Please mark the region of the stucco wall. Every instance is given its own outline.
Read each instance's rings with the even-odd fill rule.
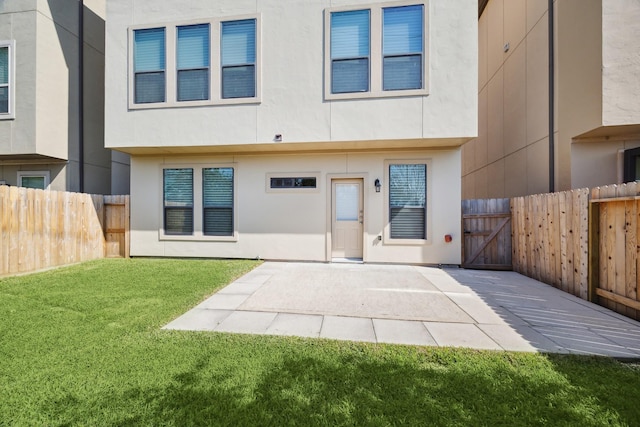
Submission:
[[[79,72],[79,1],[57,0],[4,1],[0,10],[0,40],[16,40],[15,120],[0,120],[0,155],[36,155],[49,157],[59,164],[47,164],[47,159],[42,159],[35,163],[26,158],[13,157],[8,165],[5,160],[0,179],[16,185],[15,170],[48,171],[51,177],[51,189],[79,191]],[[111,152],[104,148],[104,34],[105,0],[87,0],[85,4],[84,14],[85,22],[84,30],[85,100],[84,111],[85,191],[97,193],[110,193]]]
[[[605,126],[636,124],[640,123],[640,58],[640,2],[634,0],[602,0],[602,26],[603,30],[602,45],[602,79],[603,101],[602,121]]]
[[[548,191],[548,154],[549,138],[548,103],[548,21],[547,0],[490,0],[479,21],[479,84],[478,137],[463,146],[463,162],[462,195],[463,199],[478,198],[510,197]]]
[[[331,212],[330,177],[361,177],[364,181],[364,261],[429,264],[460,264],[460,150],[455,149],[415,152],[315,154],[208,157],[132,157],[131,204],[131,256],[168,256],[261,258],[266,259],[328,261],[327,244],[331,231],[327,219]],[[159,232],[162,227],[162,168],[174,165],[207,165],[220,163],[233,164],[237,188],[236,199],[238,242],[178,241],[161,240]],[[388,183],[384,182],[384,161],[403,159],[430,160],[430,181],[428,185],[430,204],[427,212],[430,242],[426,244],[400,245],[376,239],[383,233]],[[267,173],[319,173],[318,192],[301,193],[296,191],[275,193],[266,191]],[[382,192],[376,193],[373,184],[376,178],[383,180]],[[445,243],[444,237],[447,233],[453,236],[452,243]]]
[[[106,144],[110,148],[173,146],[197,146],[272,143],[276,134],[283,134],[283,142],[355,141],[474,137],[477,129],[477,53],[476,0],[430,0],[428,41],[429,95],[423,96],[333,101],[324,101],[323,14],[325,8],[349,5],[381,3],[369,0],[316,0],[303,2],[275,0],[229,0],[213,2],[209,0],[191,0],[187,6],[171,0],[145,1],[141,0],[107,2]],[[127,30],[132,25],[168,23],[208,17],[232,17],[248,13],[260,13],[262,45],[261,102],[256,104],[191,108],[164,108],[128,111],[128,61]]]

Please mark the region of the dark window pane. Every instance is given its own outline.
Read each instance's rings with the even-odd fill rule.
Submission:
[[[203,231],[205,235],[220,236],[229,236],[233,235],[233,208],[204,208],[204,229]]]
[[[383,90],[395,90],[418,89],[422,88],[422,55],[412,55],[410,56],[384,57],[383,61]]]
[[[340,93],[365,92],[369,90],[369,61],[366,57],[362,59],[336,60],[332,61],[332,93]]]
[[[205,100],[209,99],[209,69],[198,69],[196,70],[188,70],[178,71],[178,101],[201,100]]]
[[[0,87],[0,113],[8,113],[9,89],[9,88],[5,86],[6,87]]]
[[[193,208],[165,207],[165,234],[172,235],[189,235],[193,233]]]
[[[155,72],[153,73],[138,73],[135,77],[135,103],[146,103],[165,102],[165,76],[164,72]]]
[[[251,65],[242,66],[222,67],[222,98],[226,99],[233,98],[246,98],[255,97],[255,66]]]
[[[316,177],[275,177],[270,179],[270,188],[316,188]]]
[[[400,239],[425,239],[425,208],[406,208],[391,208],[391,218],[390,237]]]

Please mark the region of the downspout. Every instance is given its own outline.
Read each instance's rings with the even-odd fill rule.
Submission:
[[[79,192],[84,193],[84,0],[80,0],[79,5],[79,39],[79,87],[78,92],[79,100],[78,104],[79,108],[78,126],[79,138],[78,157],[79,165],[78,169],[79,173]]]
[[[555,111],[554,104],[555,94],[554,55],[555,51],[554,46],[554,0],[548,0],[548,46],[549,56],[548,60],[549,64],[549,74],[548,78],[549,82],[549,140],[549,192],[552,193],[555,191],[555,142],[554,138],[555,118]]]

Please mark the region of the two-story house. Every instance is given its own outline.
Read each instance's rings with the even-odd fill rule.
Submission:
[[[185,3],[167,0],[109,0],[107,4],[106,57],[106,146],[131,155],[131,255],[140,256],[228,257],[320,261],[352,259],[374,262],[433,264],[460,264],[461,145],[477,134],[477,0],[417,0],[384,2],[369,0],[191,0]]]
[[[463,199],[518,196],[621,183],[640,179],[640,2],[636,0],[481,0],[479,22],[479,110],[478,137],[463,146]]]
[[[129,169],[128,155],[104,149],[104,34],[105,0],[1,0],[0,5],[0,184],[65,191],[110,194],[128,193]]]

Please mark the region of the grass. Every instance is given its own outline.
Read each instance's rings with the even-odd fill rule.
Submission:
[[[159,330],[161,326],[220,287],[257,265],[251,261],[121,259],[97,261],[38,274],[0,280],[0,426],[110,425],[343,425],[540,426],[628,426],[640,424],[640,370],[637,365],[601,358],[350,343],[325,340]]]

